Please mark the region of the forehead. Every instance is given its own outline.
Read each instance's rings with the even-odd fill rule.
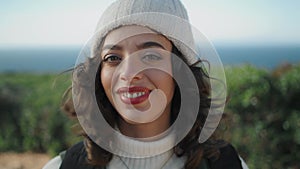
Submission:
[[[107,44],[118,44],[121,42],[130,40],[142,42],[143,41],[156,41],[164,43],[170,43],[170,41],[166,38],[163,36],[144,26],[131,25],[129,26],[123,26],[112,31],[108,33],[103,43],[104,45]]]

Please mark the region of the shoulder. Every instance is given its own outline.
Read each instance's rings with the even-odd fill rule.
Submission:
[[[215,160],[216,159],[208,159],[208,163],[210,167],[210,168],[215,169],[228,169],[242,169],[246,167],[247,169],[247,167],[244,162],[239,156],[237,152],[234,147],[230,144],[226,144],[228,145],[219,148],[220,154],[219,158]]]
[[[83,143],[82,141],[74,145],[68,149],[67,148],[66,152],[64,156],[64,159],[72,157],[86,156],[85,148]]]
[[[62,160],[60,156],[57,156],[55,157],[48,162],[42,169],[59,169],[59,168],[61,164]]]
[[[86,153],[85,148],[83,142],[79,142],[68,149],[65,154],[62,161],[61,165],[61,169],[66,169],[73,168],[71,169],[82,168],[87,168],[88,166],[87,162],[86,161]]]
[[[57,156],[49,161],[43,168],[44,169],[96,169],[96,168],[86,163],[86,154],[85,147],[83,143],[84,142],[79,142],[71,147],[67,150],[59,154],[61,155]]]

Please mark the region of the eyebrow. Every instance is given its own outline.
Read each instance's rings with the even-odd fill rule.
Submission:
[[[158,47],[164,49],[165,50],[167,50],[163,47],[164,46],[156,42],[146,42],[140,45],[138,45],[138,48],[141,49],[149,48],[154,47]]]
[[[158,47],[163,49],[166,50],[163,46],[163,45],[160,44],[156,42],[147,42],[143,43],[137,46],[139,50],[140,49],[144,49],[154,47]],[[120,46],[116,45],[105,45],[102,49],[102,51],[109,50],[122,50],[124,49]]]
[[[120,46],[116,45],[105,45],[102,49],[102,51],[107,50],[121,50],[124,49]]]

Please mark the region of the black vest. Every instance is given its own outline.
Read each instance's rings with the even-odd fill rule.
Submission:
[[[206,169],[204,168],[213,169],[242,169],[241,162],[239,157],[236,151],[233,147],[232,145],[228,144],[227,146],[220,148],[220,156],[218,160],[205,159],[203,163],[199,167],[199,169]],[[86,160],[86,156],[87,156],[83,142],[80,142],[68,149],[64,155],[62,163],[60,167],[60,169],[106,169],[106,167],[98,167],[87,164]]]

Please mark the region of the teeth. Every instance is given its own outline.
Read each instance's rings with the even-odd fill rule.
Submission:
[[[127,93],[123,93],[123,96],[129,98],[136,98],[141,96],[145,94],[145,92],[139,92],[131,93],[125,92]]]

